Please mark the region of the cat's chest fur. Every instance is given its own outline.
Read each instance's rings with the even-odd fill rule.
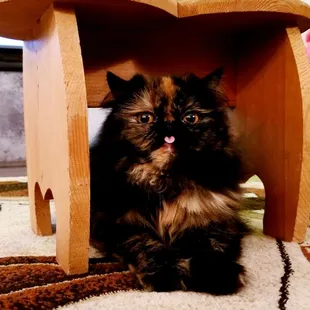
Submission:
[[[175,199],[167,201],[163,199],[161,207],[157,211],[151,219],[147,219],[141,212],[132,209],[125,214],[121,221],[129,224],[148,227],[155,231],[163,240],[168,238],[171,242],[186,230],[192,228],[206,227],[211,221],[221,221],[234,216],[236,207],[239,201],[239,194],[234,192],[229,191],[221,193],[216,193],[202,188],[198,186],[193,186],[189,189],[185,190]]]

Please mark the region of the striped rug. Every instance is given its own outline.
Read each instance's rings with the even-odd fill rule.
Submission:
[[[0,309],[32,309],[52,309],[93,296],[98,296],[107,293],[136,289],[140,288],[136,279],[133,274],[128,271],[117,262],[108,262],[103,259],[90,259],[89,264],[89,273],[78,276],[67,276],[56,263],[55,257],[51,256],[17,256],[15,257],[6,257],[0,258]]]

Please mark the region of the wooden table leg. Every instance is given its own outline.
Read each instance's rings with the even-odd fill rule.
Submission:
[[[56,208],[57,260],[66,273],[75,274],[87,272],[88,268],[89,242],[89,218],[90,204],[89,181],[89,153],[87,127],[87,105],[84,73],[75,14],[73,9],[50,6],[38,23],[33,34],[33,40],[24,43],[24,99],[27,158],[32,225],[34,231],[39,234],[46,235],[51,233],[48,201],[41,198],[55,199]]]
[[[266,201],[264,223],[264,232],[269,235],[287,241],[294,240],[300,242],[304,240],[310,213],[310,189],[308,182],[310,175],[309,133],[310,117],[308,109],[310,96],[310,72],[308,62],[298,27],[294,28],[263,29],[259,32],[248,32],[244,34],[245,39],[238,52],[238,83],[237,110],[244,124],[243,136],[246,155],[252,167],[251,174],[257,174],[263,181],[266,193]]]

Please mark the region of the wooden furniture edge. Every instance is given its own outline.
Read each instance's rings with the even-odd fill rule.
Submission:
[[[298,22],[301,32],[310,28],[310,6],[299,0],[259,0],[186,0],[180,1],[174,0],[130,0],[130,1],[149,5],[165,11],[172,15],[180,18],[200,15],[205,14],[219,14],[223,13],[228,14],[258,12],[292,15],[297,17]],[[34,0],[0,0],[0,36],[9,37],[15,39],[26,40],[31,39],[32,30],[35,26],[38,20],[51,3],[66,3],[74,5],[85,2],[85,0],[42,0],[38,1]],[[99,5],[102,0],[88,0],[89,4]]]

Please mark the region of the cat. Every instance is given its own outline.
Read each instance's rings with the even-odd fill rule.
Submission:
[[[145,290],[161,292],[184,290],[223,295],[236,293],[242,288],[245,269],[239,262],[242,249],[242,239],[248,232],[247,226],[241,220],[237,212],[240,201],[240,182],[242,175],[242,161],[236,143],[229,117],[226,94],[221,90],[223,69],[219,68],[202,79],[194,75],[153,77],[140,74],[136,74],[128,81],[121,78],[111,72],[106,73],[110,92],[102,107],[112,109],[90,151],[91,183],[91,240],[103,242],[105,251],[113,253],[134,272]]]

